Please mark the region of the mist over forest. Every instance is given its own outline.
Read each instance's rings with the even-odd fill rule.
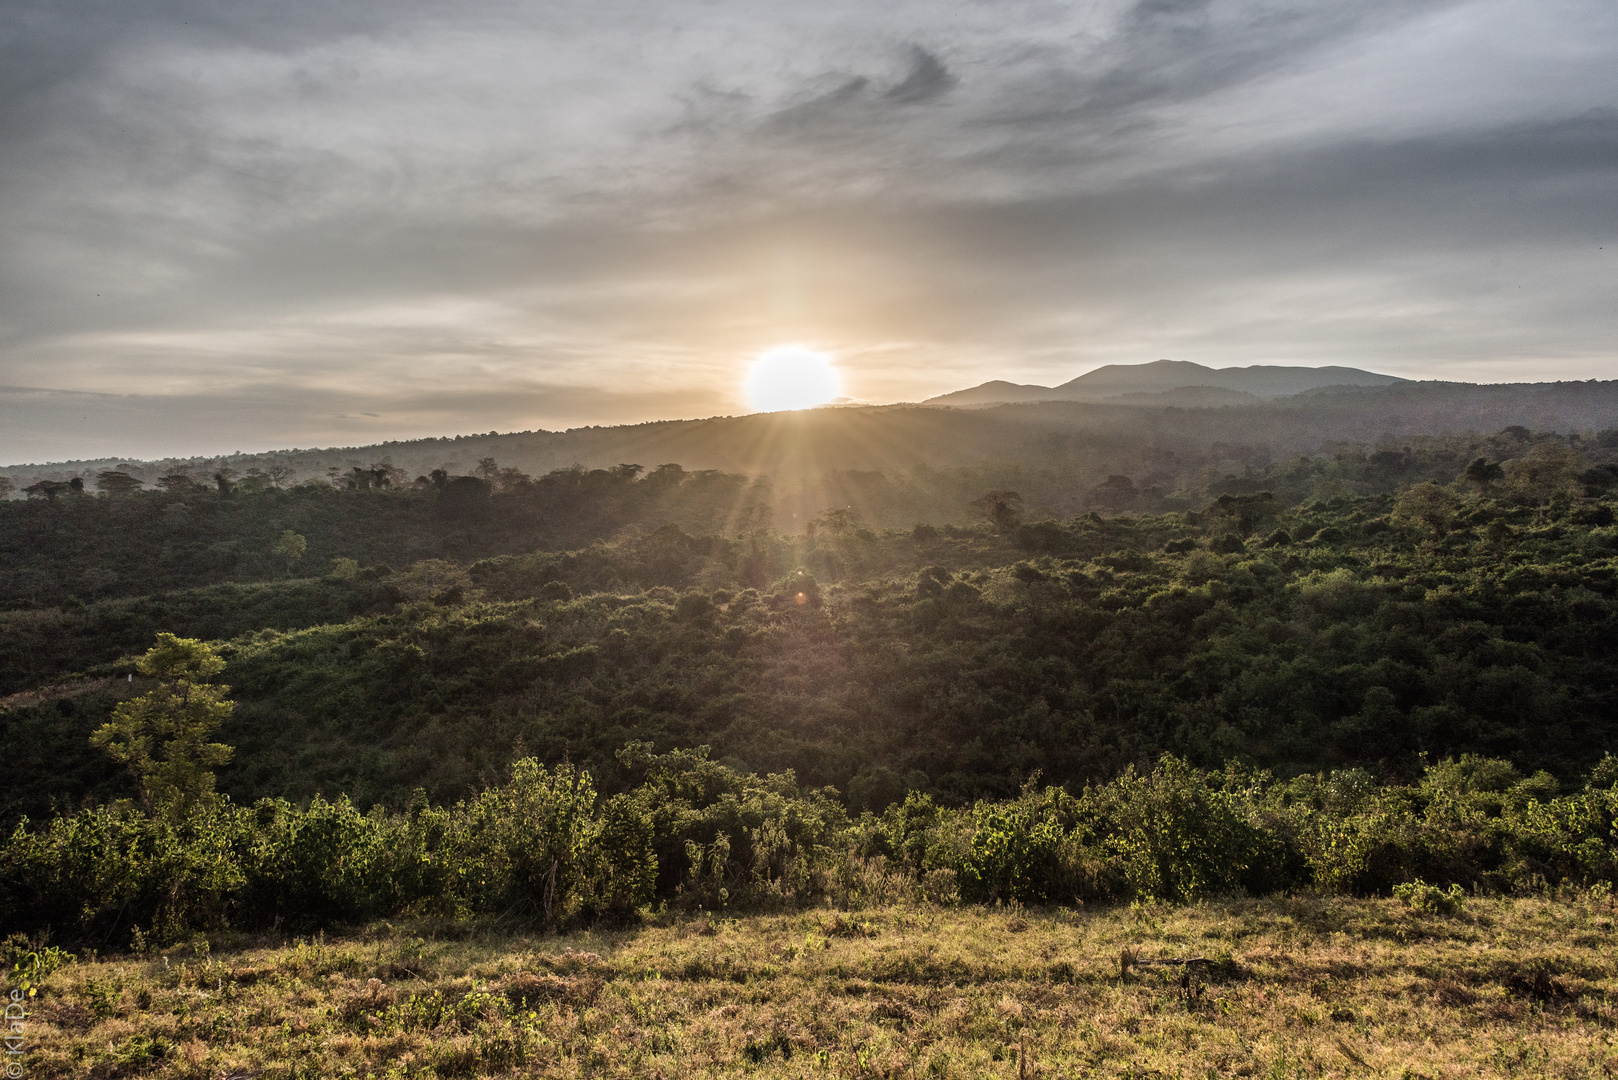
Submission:
[[[1210,475],[1268,467],[1287,457],[1380,452],[1437,435],[1491,434],[1509,427],[1584,436],[1618,425],[1618,382],[1476,384],[1400,382],[1388,387],[1338,387],[1238,406],[1192,408],[1099,402],[997,404],[965,409],[910,406],[840,408],[549,432],[488,433],[354,447],[140,461],[113,458],[52,464],[0,466],[0,483],[9,478],[14,499],[40,480],[94,486],[101,473],[120,470],[151,489],[166,475],[183,475],[209,485],[222,469],[236,483],[282,487],[312,482],[349,486],[358,470],[393,469],[394,482],[411,482],[438,469],[454,476],[474,473],[487,458],[534,476],[577,466],[587,471],[638,462],[648,469],[673,462],[690,472],[716,471],[769,480],[788,522],[822,510],[811,488],[835,474],[880,473],[891,483],[929,484],[928,472],[971,467],[987,477],[1021,477],[1034,504],[1058,515],[1084,509],[1087,490],[1115,474],[1159,498],[1206,483]],[[897,526],[910,519],[940,522],[964,512],[961,505],[869,498],[858,508],[869,522]]]

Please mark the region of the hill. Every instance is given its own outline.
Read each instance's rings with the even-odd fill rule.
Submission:
[[[1217,409],[1057,401],[986,409],[845,410],[550,435],[519,452],[674,450],[783,466],[780,476],[674,465],[570,465],[534,475],[491,456],[463,474],[378,462],[300,481],[285,471],[101,477],[105,490],[55,481],[0,509],[0,923],[54,940],[143,949],[201,932],[323,926],[433,913],[452,923],[492,914],[542,929],[658,918],[661,910],[788,911],[877,893],[930,901],[1085,904],[1291,890],[1406,895],[1425,912],[1458,911],[1468,890],[1511,891],[1613,880],[1618,738],[1618,432],[1610,428],[1615,383],[1509,388],[1418,384],[1334,389]]]
[[[1260,399],[1286,397],[1332,387],[1378,387],[1398,385],[1408,380],[1347,367],[1305,367],[1268,365],[1215,369],[1191,362],[1164,360],[1138,365],[1106,365],[1053,388],[994,380],[979,386],[928,399],[924,404],[958,406],[1053,400],[1098,401],[1141,395],[1154,395],[1175,400],[1159,400],[1159,404],[1200,405],[1245,403],[1249,397]],[[1210,395],[1206,391],[1224,391],[1233,396]]]
[[[912,405],[818,410],[608,427],[459,436],[346,448],[286,450],[273,453],[144,462],[110,459],[0,468],[18,490],[44,479],[66,482],[76,477],[93,490],[99,472],[120,467],[148,488],[175,470],[189,473],[208,485],[221,468],[238,477],[285,470],[281,485],[316,480],[346,486],[354,469],[393,465],[409,479],[442,469],[453,475],[472,472],[485,457],[536,475],[577,465],[589,470],[636,462],[650,469],[676,461],[689,471],[716,470],[753,477],[769,476],[780,492],[837,472],[862,471],[898,475],[921,469],[1012,467],[1093,476],[1092,484],[1118,473],[1157,487],[1208,468],[1229,469],[1299,454],[1331,454],[1339,444],[1500,431],[1509,427],[1567,434],[1618,428],[1618,381],[1528,384],[1395,383],[1384,387],[1346,387],[1266,400],[1247,400],[1233,390],[1179,391],[1181,404],[1136,395],[1102,402],[1054,401],[957,409]]]
[[[1611,486],[1618,447],[1577,458],[1566,442],[1545,436],[1478,480],[1449,483],[1500,443],[1280,465],[1222,481],[1189,511],[1020,521],[1012,492],[984,502],[980,523],[875,531],[835,505],[797,534],[781,534],[727,499],[748,489],[739,476],[549,477],[463,505],[434,490],[265,492],[228,498],[155,493],[10,505],[4,539],[29,538],[43,551],[26,570],[77,589],[96,574],[104,599],[14,597],[0,625],[0,744],[13,747],[0,768],[7,817],[116,795],[128,781],[87,739],[119,701],[142,688],[119,679],[160,629],[223,641],[240,706],[225,738],[243,752],[220,783],[238,797],[336,795],[400,805],[418,785],[441,799],[461,796],[524,749],[587,764],[615,784],[615,752],[629,741],[711,746],[729,760],[845,789],[920,786],[949,801],[1009,793],[1032,771],[1079,784],[1171,751],[1208,766],[1235,759],[1283,771],[1362,767],[1409,775],[1423,754],[1487,753],[1572,778],[1615,741],[1612,692],[1618,676]],[[272,545],[289,527],[304,531],[314,576],[291,579]],[[1103,485],[1096,502],[1128,503],[1129,493]],[[1317,497],[1356,484],[1384,493]]]

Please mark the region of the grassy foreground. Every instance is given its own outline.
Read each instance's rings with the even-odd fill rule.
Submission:
[[[442,924],[378,925],[351,936],[282,943],[197,944],[146,957],[69,963],[45,979],[26,1024],[25,1076],[46,1077],[280,1078],[582,1076],[662,1078],[750,1075],[804,1077],[1612,1077],[1618,1074],[1618,904],[1601,891],[1545,899],[1470,898],[1456,915],[1422,914],[1394,900],[1274,899],[1084,910],[891,907],[852,913],[824,910],[737,919],[679,919],[630,931],[539,938]],[[1186,967],[1150,962],[1202,957]]]

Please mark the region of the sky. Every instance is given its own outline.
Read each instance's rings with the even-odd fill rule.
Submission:
[[[1608,0],[972,0],[818,0],[813,4],[727,0],[0,0],[0,463],[252,450],[743,413],[746,367],[763,350],[794,343],[825,351],[856,402],[914,401],[995,378],[1052,385],[1107,363],[1342,364],[1416,378],[1503,382],[1618,376],[1618,5]]]

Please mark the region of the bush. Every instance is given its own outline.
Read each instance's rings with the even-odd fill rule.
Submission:
[[[1394,897],[1416,912],[1433,915],[1458,915],[1464,910],[1465,892],[1458,884],[1453,884],[1446,890],[1417,879],[1395,886],[1393,890]]]
[[[1261,891],[1281,885],[1276,870],[1284,855],[1279,840],[1250,821],[1249,801],[1238,773],[1208,774],[1172,757],[1165,756],[1151,773],[1138,776],[1132,768],[1112,784],[1086,791],[1085,803],[1093,808],[1100,846],[1116,863],[1116,870],[1132,895],[1186,901],[1222,893]]]
[[[647,744],[632,744],[619,755],[631,789],[601,802],[590,774],[566,764],[549,769],[531,757],[515,763],[508,780],[452,807],[433,807],[420,793],[402,814],[316,798],[305,807],[270,799],[244,809],[221,799],[200,804],[179,821],[122,805],[85,809],[34,828],[25,820],[0,846],[0,923],[9,929],[113,944],[169,941],[227,925],[310,927],[411,913],[516,916],[547,930],[599,919],[622,924],[657,897],[689,908],[763,910],[821,902],[862,903],[875,898],[976,902],[1064,903],[1153,898],[1187,902],[1219,894],[1258,894],[1303,887],[1338,893],[1391,893],[1417,912],[1457,914],[1469,885],[1512,890],[1553,880],[1604,888],[1618,876],[1618,789],[1605,762],[1582,791],[1563,796],[1545,775],[1523,777],[1503,761],[1472,757],[1434,763],[1417,785],[1380,785],[1363,769],[1308,775],[1277,784],[1261,773],[1203,771],[1173,757],[1078,794],[1030,782],[1013,798],[945,808],[920,791],[852,822],[832,789],[801,789],[792,773],[756,776],[711,761],[706,747],[654,755]]]

